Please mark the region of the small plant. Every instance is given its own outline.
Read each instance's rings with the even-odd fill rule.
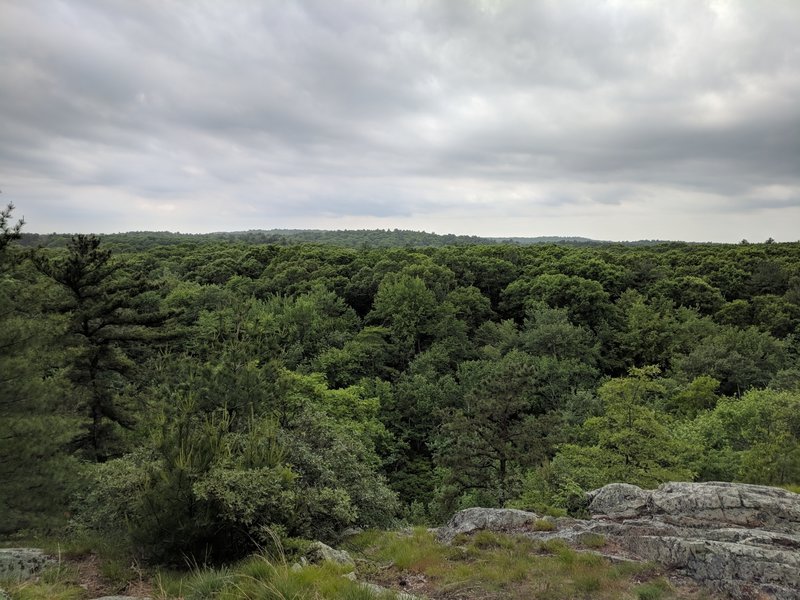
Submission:
[[[539,531],[543,532],[555,530],[555,525],[553,521],[548,519],[539,519],[534,522],[533,527],[534,531]]]
[[[100,562],[99,568],[100,572],[104,578],[117,587],[118,591],[122,591],[127,585],[127,583],[135,579],[137,575],[136,571],[128,562],[118,559],[107,559]]]
[[[593,533],[587,533],[580,536],[579,540],[582,545],[586,547],[595,549],[604,547],[606,543],[606,540],[604,536],[599,534]]]
[[[639,587],[636,590],[638,600],[661,600],[667,592],[671,590],[670,584],[664,578],[658,578]]]
[[[75,586],[66,586],[62,584],[52,584],[24,582],[18,586],[8,588],[12,596],[15,600],[84,600],[86,596],[86,592],[83,588]]]
[[[600,577],[594,574],[582,574],[575,577],[574,586],[576,591],[586,594],[596,592],[602,588],[602,581]]]
[[[550,554],[560,554],[566,552],[570,552],[571,550],[568,545],[564,540],[558,539],[552,539],[541,543],[539,548],[544,552]]]
[[[490,531],[479,531],[472,537],[471,544],[478,549],[484,549],[497,548],[503,546],[500,537],[496,534]]]
[[[233,580],[231,573],[226,569],[219,569],[203,568],[195,572],[187,583],[186,588],[186,600],[201,600],[215,597],[220,592],[228,586]]]
[[[380,530],[374,529],[370,529],[348,537],[342,545],[343,548],[350,551],[363,551],[370,547],[375,545],[381,538],[384,534]]]
[[[40,577],[40,582],[47,584],[77,585],[80,579],[77,569],[72,566],[60,562],[56,565],[48,568],[42,571]]]

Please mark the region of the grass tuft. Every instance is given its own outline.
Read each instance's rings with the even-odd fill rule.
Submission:
[[[533,527],[534,531],[553,531],[556,527],[553,521],[548,519],[539,519],[534,522]]]
[[[579,537],[579,543],[588,548],[597,549],[604,547],[606,544],[606,538],[602,535],[594,533],[585,533]]]
[[[659,578],[640,586],[636,590],[637,600],[660,600],[665,597],[666,594],[672,591],[671,585],[664,578]]]

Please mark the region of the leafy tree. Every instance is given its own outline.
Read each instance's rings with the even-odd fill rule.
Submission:
[[[781,264],[775,261],[765,260],[756,265],[746,285],[751,295],[757,295],[770,294],[781,295],[786,291],[789,278],[787,273]]]
[[[720,381],[720,392],[725,395],[740,395],[750,388],[766,386],[774,375],[786,364],[787,357],[785,345],[780,341],[754,327],[743,329],[723,327],[718,332],[708,336],[687,354],[675,356],[673,363],[676,372],[686,377],[693,378],[703,375],[708,375]]]
[[[389,276],[381,283],[376,296],[373,310],[368,317],[369,321],[386,326],[390,331],[399,354],[407,359],[415,353],[419,353],[433,341],[437,330],[437,320],[440,314],[435,296],[420,278],[403,275],[397,277]]]
[[[676,305],[695,309],[700,313],[706,315],[712,315],[721,308],[725,301],[720,291],[702,278],[694,276],[686,276],[673,279],[662,280],[652,287],[651,295],[661,296],[671,299]]]
[[[770,485],[799,484],[800,480],[800,393],[796,391],[766,390],[751,390],[739,398],[722,398],[712,412],[700,415],[693,426],[701,441],[703,451],[698,458],[699,476],[703,479],[739,479],[752,483]]]
[[[479,326],[493,318],[495,314],[491,307],[491,302],[479,289],[473,286],[456,288],[447,295],[446,299],[454,308],[455,317],[467,324],[468,332],[474,332]]]
[[[92,485],[81,495],[77,504],[79,523],[109,535],[126,535],[145,558],[172,563],[178,556],[214,561],[242,555],[255,545],[272,544],[271,531],[282,531],[295,506],[294,482],[297,476],[283,463],[284,455],[274,423],[251,419],[241,433],[231,432],[231,414],[225,409],[206,415],[196,412],[192,396],[175,395],[170,398],[169,407],[150,423],[152,434],[146,446],[122,458],[109,461],[95,468]]]
[[[524,329],[521,334],[521,342],[524,349],[534,355],[547,355],[559,360],[570,359],[575,359],[591,367],[596,364],[598,351],[597,344],[593,333],[584,327],[573,325],[569,320],[566,309],[555,309],[543,304],[534,304],[528,311]]]
[[[433,458],[435,441],[447,410],[456,403],[457,387],[454,378],[442,364],[448,362],[446,350],[438,345],[430,350],[417,356],[405,373],[401,375],[381,404],[381,419],[393,436],[394,445],[384,461],[387,474],[392,487],[406,503],[418,502],[424,505],[430,504],[436,483]]]
[[[562,446],[553,462],[553,467],[564,480],[576,482],[583,490],[618,481],[651,487],[665,481],[689,479],[693,475],[686,465],[686,449],[668,428],[668,419],[652,407],[664,392],[663,384],[654,378],[660,373],[658,367],[645,367],[640,369],[631,369],[628,377],[612,379],[600,386],[598,393],[605,406],[604,416],[590,418],[583,425],[584,435],[589,443],[582,445],[569,444]]]
[[[382,327],[367,326],[360,330],[352,339],[347,341],[341,348],[333,347],[326,350],[319,354],[313,364],[313,368],[324,373],[330,386],[338,388],[356,384],[363,378],[378,377],[385,379],[394,379],[397,371],[389,365],[392,350],[389,341],[389,329]]]
[[[720,385],[720,381],[706,375],[701,375],[692,380],[689,384],[678,391],[668,400],[667,405],[673,412],[685,417],[694,418],[701,412],[714,409],[720,398],[716,393]]]
[[[529,280],[518,280],[509,285],[503,292],[503,303],[500,308],[505,308],[506,314],[520,319],[529,306],[537,302],[543,302],[554,308],[565,308],[572,322],[581,325],[596,327],[607,317],[610,307],[609,295],[598,282],[580,277],[560,274],[543,274]]]

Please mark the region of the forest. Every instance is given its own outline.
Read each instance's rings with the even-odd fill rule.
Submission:
[[[474,243],[395,246],[351,232],[343,243],[183,237],[147,233],[61,236],[63,243],[41,244],[34,235],[20,244],[24,229],[9,205],[0,222],[0,534],[7,537],[22,531],[86,531],[126,541],[147,563],[166,564],[191,555],[212,562],[230,561],[278,539],[337,541],[345,530],[442,523],[457,509],[474,506],[525,508],[552,515],[581,514],[584,491],[620,481],[651,488],[664,481],[741,481],[799,489],[800,468],[800,243],[688,244]]]

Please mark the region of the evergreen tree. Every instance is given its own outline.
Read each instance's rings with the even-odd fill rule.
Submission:
[[[0,535],[21,528],[49,525],[59,520],[65,501],[66,483],[73,474],[65,462],[61,447],[71,430],[69,420],[55,408],[54,399],[59,380],[57,370],[52,370],[57,356],[50,349],[54,331],[59,327],[58,320],[41,314],[42,285],[12,242],[20,236],[22,220],[11,226],[12,204],[0,213],[0,458]]]
[[[141,310],[136,301],[147,288],[147,281],[124,277],[121,261],[113,260],[110,250],[100,248],[100,239],[92,235],[77,235],[72,237],[65,253],[51,258],[41,253],[34,254],[34,262],[38,270],[60,285],[66,293],[57,308],[68,317],[65,345],[68,350],[68,377],[74,386],[80,409],[86,415],[85,432],[72,441],[74,448],[84,452],[92,459],[100,462],[120,452],[118,437],[118,428],[131,429],[135,421],[134,414],[124,406],[124,389],[135,366],[126,352],[134,343],[154,340],[152,328],[165,323],[165,313]]]

